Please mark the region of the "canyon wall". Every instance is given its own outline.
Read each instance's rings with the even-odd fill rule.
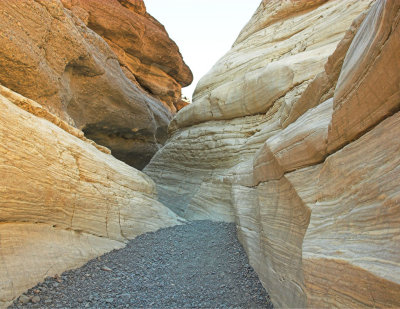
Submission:
[[[170,139],[143,171],[156,181],[160,201],[179,215],[189,219],[206,219],[236,222],[239,237],[253,265],[276,307],[400,307],[400,168],[400,142],[397,137],[400,132],[400,31],[399,27],[400,5],[396,0],[362,1],[286,1],[264,0],[238,37],[231,50],[216,63],[197,85],[193,102],[178,113],[169,126]]]
[[[98,145],[84,137],[83,133],[49,112],[39,104],[0,85],[0,195],[0,307],[7,305],[11,300],[44,278],[84,264],[88,260],[111,250],[123,247],[127,240],[143,233],[179,223],[178,218],[173,212],[155,200],[155,185],[149,177],[111,156],[108,149]]]
[[[126,241],[140,234],[181,223],[177,215],[157,201],[154,182],[147,176],[117,158],[139,168],[143,167],[166,139],[168,124],[180,102],[181,87],[191,83],[192,74],[183,61],[176,45],[168,36],[163,26],[148,14],[142,0],[106,1],[12,0],[0,2],[0,229],[0,308],[8,305],[15,297],[45,278],[82,265],[89,260],[111,250],[123,247]]]
[[[68,0],[12,0],[0,2],[0,84],[39,103],[49,111],[78,129],[83,130],[88,137],[109,148],[115,157],[137,168],[143,168],[154,154],[166,140],[168,124],[180,103],[181,87],[190,84],[192,80],[192,73],[184,62],[176,44],[169,38],[163,26],[147,13],[143,0],[92,0],[88,1]]]

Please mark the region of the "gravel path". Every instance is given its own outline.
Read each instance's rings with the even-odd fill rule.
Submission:
[[[81,268],[63,273],[60,277],[48,278],[42,283],[31,289],[14,302],[11,308],[27,307],[32,308],[164,308],[191,308],[195,307],[218,308],[224,307],[245,308],[272,308],[269,298],[253,269],[248,264],[248,260],[236,237],[235,225],[208,221],[195,221],[184,225],[163,229],[153,233],[144,234],[129,242],[126,248],[112,252],[91,261]]]

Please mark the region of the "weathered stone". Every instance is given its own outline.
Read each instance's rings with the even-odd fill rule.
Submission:
[[[176,215],[155,200],[155,189],[152,180],[140,172],[113,157],[104,149],[99,150],[77,130],[42,108],[39,104],[23,97],[1,86],[0,97],[0,217],[1,256],[0,271],[0,306],[5,305],[21,293],[46,277],[80,266],[89,260],[110,250],[123,247],[125,241],[142,233],[178,223]]]
[[[344,4],[340,1],[314,2],[311,10],[305,0],[300,6],[306,8],[300,12],[290,10],[290,5],[277,1],[263,2],[249,24],[257,23],[257,19],[274,11],[280,18],[275,18],[243,40],[238,40],[230,51],[217,62],[207,75],[202,78],[197,86],[194,97],[194,102],[179,112],[171,123],[169,129],[171,134],[168,144],[157,153],[145,170],[157,183],[160,200],[180,214],[191,208],[191,218],[195,217],[194,204],[201,205],[202,213],[212,218],[213,206],[209,211],[205,210],[208,204],[223,207],[223,216],[233,218],[233,212],[229,196],[231,184],[254,186],[253,167],[256,153],[268,139],[281,131],[310,109],[332,97],[321,89],[319,99],[305,109],[302,104],[295,108],[297,101],[310,102],[306,97],[311,97],[316,86],[312,83],[323,72],[326,85],[323,89],[332,89],[347,47],[362,19],[361,15],[374,1],[360,1]],[[226,198],[223,194],[211,195],[201,188],[211,187],[218,183],[222,183],[226,189]],[[303,98],[304,93],[309,93]],[[323,154],[318,160],[322,160]]]
[[[131,50],[133,46],[143,52],[137,54],[135,59],[154,69],[142,78],[162,89],[176,83],[171,99],[180,93],[180,83],[185,84],[190,83],[190,71],[184,63],[176,46],[170,39],[161,25],[141,9],[138,1],[95,1],[84,1],[79,5],[78,1],[65,1],[66,9],[59,0],[42,1],[26,0],[12,0],[0,2],[0,83],[16,92],[36,101],[51,112],[70,124],[85,132],[88,137],[111,149],[114,156],[137,168],[143,168],[164,142],[168,124],[175,109],[167,107],[155,96],[133,81],[121,59],[120,55],[113,52],[117,43],[127,50]],[[109,34],[111,47],[93,30]],[[122,37],[114,37],[116,28],[120,29]],[[159,69],[165,60],[166,66]],[[95,28],[91,30],[86,24]],[[157,63],[152,57],[159,59]],[[119,17],[112,16],[113,12]],[[132,41],[134,34],[136,39]]]
[[[397,240],[400,236],[399,215],[400,192],[398,185],[400,178],[400,143],[396,137],[400,132],[400,112],[380,123],[372,130],[347,146],[328,157],[324,163],[290,173],[286,175],[307,207],[311,210],[310,222],[302,246],[305,288],[309,307],[363,307],[398,307],[400,303],[400,293],[399,260],[400,244]]]
[[[23,294],[19,297],[19,302],[23,304],[27,304],[30,300],[31,299],[27,296]]]
[[[340,41],[332,55],[329,56],[324,66],[324,71],[318,74],[301,94],[300,98],[291,106],[287,112],[287,116],[283,117],[282,122],[283,127],[286,127],[307,111],[312,108],[323,102],[329,98],[333,97],[333,95],[336,85],[343,63],[347,51],[354,37],[366,15],[367,11],[365,11],[354,20],[350,28],[346,31],[342,40]]]
[[[364,0],[344,5],[340,2],[330,1],[263,1],[258,10],[246,28],[250,26],[253,30],[244,30],[246,39],[239,39],[228,53],[220,59],[206,75],[199,81],[194,94],[194,102],[186,108],[184,112],[177,114],[171,124],[172,129],[179,128],[206,121],[221,119],[230,119],[258,113],[264,113],[273,106],[275,101],[300,84],[305,83],[310,83],[318,73],[322,72],[327,59],[335,50],[338,43],[354,19],[367,8],[372,1]],[[341,16],[339,23],[336,16]]]
[[[264,145],[256,154],[254,158],[254,183],[256,184],[270,180],[278,180],[287,172],[321,162],[327,157],[327,149],[328,127],[331,119],[333,98],[327,101],[308,111],[295,122],[266,141]]]
[[[187,106],[191,103],[185,100],[179,100],[175,105],[175,106],[178,112],[180,110],[186,106]]]
[[[41,299],[40,298],[40,297],[36,295],[37,296],[33,296],[31,300],[32,303],[39,303]]]
[[[329,132],[328,151],[332,152],[357,138],[382,120],[400,110],[400,52],[400,5],[398,1],[390,0],[386,1],[378,1],[366,18],[347,53],[335,92],[334,101],[334,112]]]
[[[128,78],[159,99],[174,113],[180,100],[182,86],[188,86],[192,81],[193,77],[191,72],[184,62],[177,46],[169,37],[163,26],[146,12],[146,8],[143,0],[127,0],[123,1],[111,0],[62,0],[63,4],[73,11],[77,8],[86,12],[88,21],[88,27],[104,38],[118,57],[121,67],[126,70]]]
[[[400,118],[399,109],[400,77],[398,50],[399,5],[396,0],[375,1],[263,1],[256,13],[242,32],[232,48],[201,80],[196,89],[193,103],[178,113],[170,126],[170,136],[165,146],[155,156],[145,170],[157,183],[160,200],[180,215],[192,219],[210,219],[236,222],[240,239],[249,256],[250,263],[258,273],[276,307],[400,307],[400,284],[399,209],[400,197],[399,142]]]

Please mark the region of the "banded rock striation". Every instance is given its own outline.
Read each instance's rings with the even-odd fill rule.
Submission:
[[[52,113],[84,132],[89,138],[110,149],[115,157],[137,168],[142,169],[165,141],[167,127],[176,109],[174,104],[179,104],[181,87],[191,83],[192,75],[182,58],[176,45],[168,36],[163,26],[147,13],[142,0],[110,1],[94,0],[89,1],[55,0],[44,1],[38,0],[13,0],[0,2],[0,84],[39,103]]]
[[[39,104],[0,85],[0,196],[0,307],[5,306],[21,293],[45,278],[82,265],[90,259],[115,249],[123,247],[125,241],[143,233],[178,224],[178,217],[170,210],[155,200],[156,195],[154,183],[149,177],[111,156],[109,150],[85,138],[82,132],[50,113]]]
[[[372,1],[268,1],[264,0],[227,54],[221,58],[197,85],[193,103],[179,112],[171,122],[169,139],[144,170],[157,184],[160,201],[186,219],[208,219],[236,222],[239,236],[253,266],[277,307],[400,307],[400,216],[399,163],[400,143],[397,137],[400,132],[400,77],[399,30],[400,3],[394,0]]]

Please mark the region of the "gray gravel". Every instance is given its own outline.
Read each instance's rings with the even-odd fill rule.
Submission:
[[[184,225],[163,229],[153,233],[144,234],[129,242],[126,248],[113,251],[101,257],[90,261],[84,266],[78,269],[66,272],[59,276],[48,278],[42,283],[31,289],[21,297],[21,302],[17,299],[10,308],[183,308],[273,308],[268,296],[252,267],[248,265],[248,260],[242,247],[236,237],[235,224],[217,223],[209,221],[195,221]]]

